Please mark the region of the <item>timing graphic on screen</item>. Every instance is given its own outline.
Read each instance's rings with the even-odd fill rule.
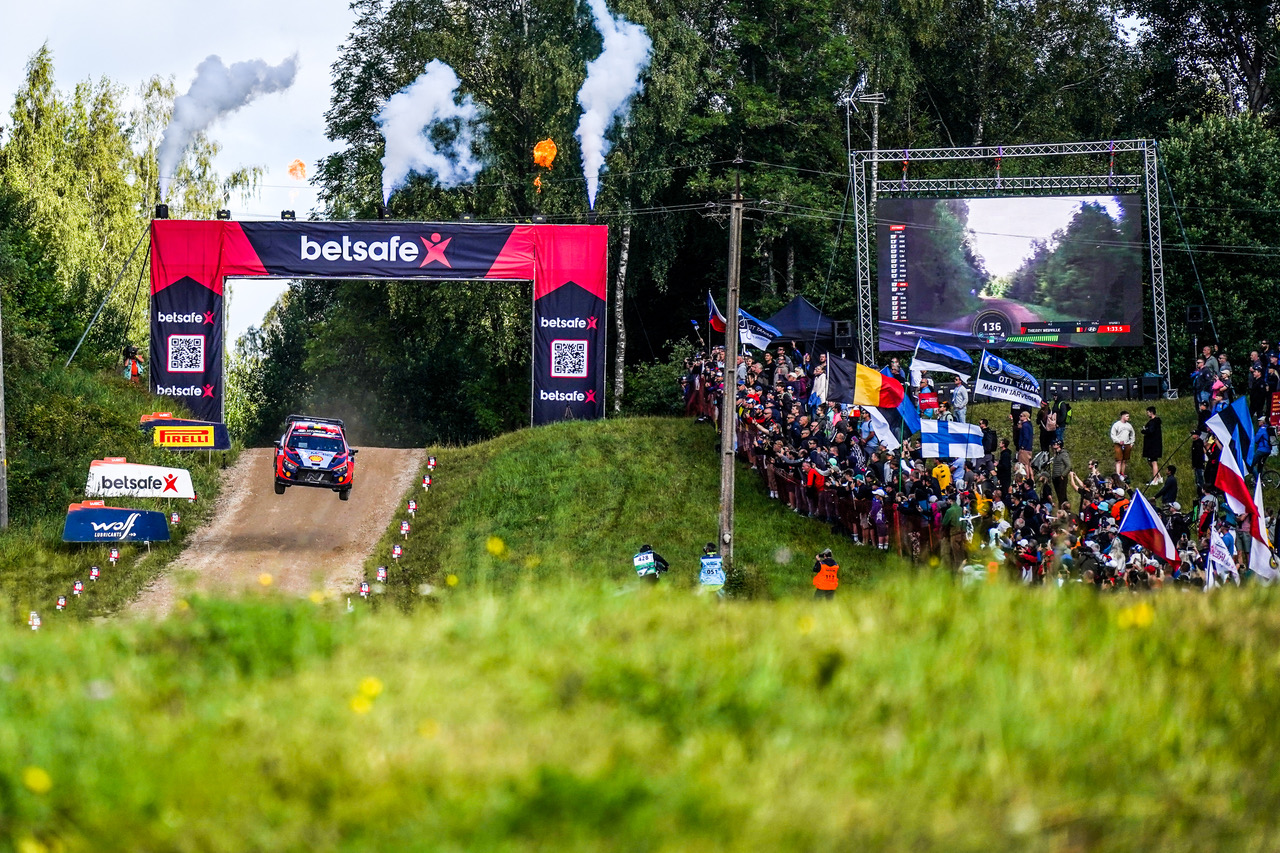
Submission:
[[[1142,280],[1146,247],[1140,225],[1141,197],[1136,195],[983,198],[879,198],[877,205],[879,347],[882,351],[913,350],[919,337],[967,349],[1143,345]]]

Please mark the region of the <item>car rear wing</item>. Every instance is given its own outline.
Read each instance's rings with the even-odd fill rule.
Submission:
[[[289,414],[286,419],[286,425],[295,422],[305,422],[333,424],[345,429],[344,421],[340,419],[316,417],[296,414]]]

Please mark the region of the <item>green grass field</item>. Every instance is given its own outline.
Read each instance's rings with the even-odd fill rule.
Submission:
[[[1029,591],[1001,584],[963,592],[942,578],[900,575],[817,604],[811,600],[723,603],[672,584],[652,589],[554,581],[502,594],[461,595],[410,615],[264,598],[233,604],[198,600],[165,622],[70,624],[55,631],[0,630],[0,850],[151,850],[828,850],[832,849],[1225,851],[1276,849],[1280,748],[1270,719],[1280,699],[1280,617],[1270,590],[1107,598],[1077,586]]]
[[[715,431],[710,425],[680,419],[636,418],[590,423],[567,423],[514,433],[466,448],[429,447],[439,462],[429,493],[417,485],[409,494],[420,503],[416,518],[408,515],[405,501],[365,569],[372,584],[378,564],[390,567],[386,594],[404,607],[419,598],[424,584],[439,591],[453,575],[460,590],[503,591],[567,577],[592,585],[600,581],[626,584],[636,580],[630,557],[648,543],[672,563],[672,572],[662,581],[686,589],[695,585],[702,546],[717,537],[719,467]],[[765,495],[764,484],[755,473],[740,465],[737,490],[736,559],[744,577],[738,593],[759,598],[811,593],[813,556],[832,546],[845,583],[856,583],[883,569],[887,557],[831,535],[827,526],[798,517]],[[398,565],[391,557],[391,546],[399,541],[405,552]],[[412,532],[407,542],[398,534],[401,520],[409,520]]]

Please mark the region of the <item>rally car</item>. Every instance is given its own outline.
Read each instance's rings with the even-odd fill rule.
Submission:
[[[288,415],[285,432],[281,439],[275,442],[275,459],[274,463],[275,493],[281,496],[289,486],[296,485],[330,489],[337,492],[341,500],[348,501],[354,478],[354,457],[358,451],[347,446],[343,420],[297,415]]]

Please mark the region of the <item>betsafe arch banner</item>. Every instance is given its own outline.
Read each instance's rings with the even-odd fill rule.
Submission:
[[[181,401],[199,420],[224,421],[224,285],[226,278],[291,279],[374,279],[533,280],[533,425],[568,419],[597,419],[604,414],[607,227],[594,225],[509,225],[383,221],[313,222],[257,222],[158,220],[152,222],[150,380],[152,393]]]

